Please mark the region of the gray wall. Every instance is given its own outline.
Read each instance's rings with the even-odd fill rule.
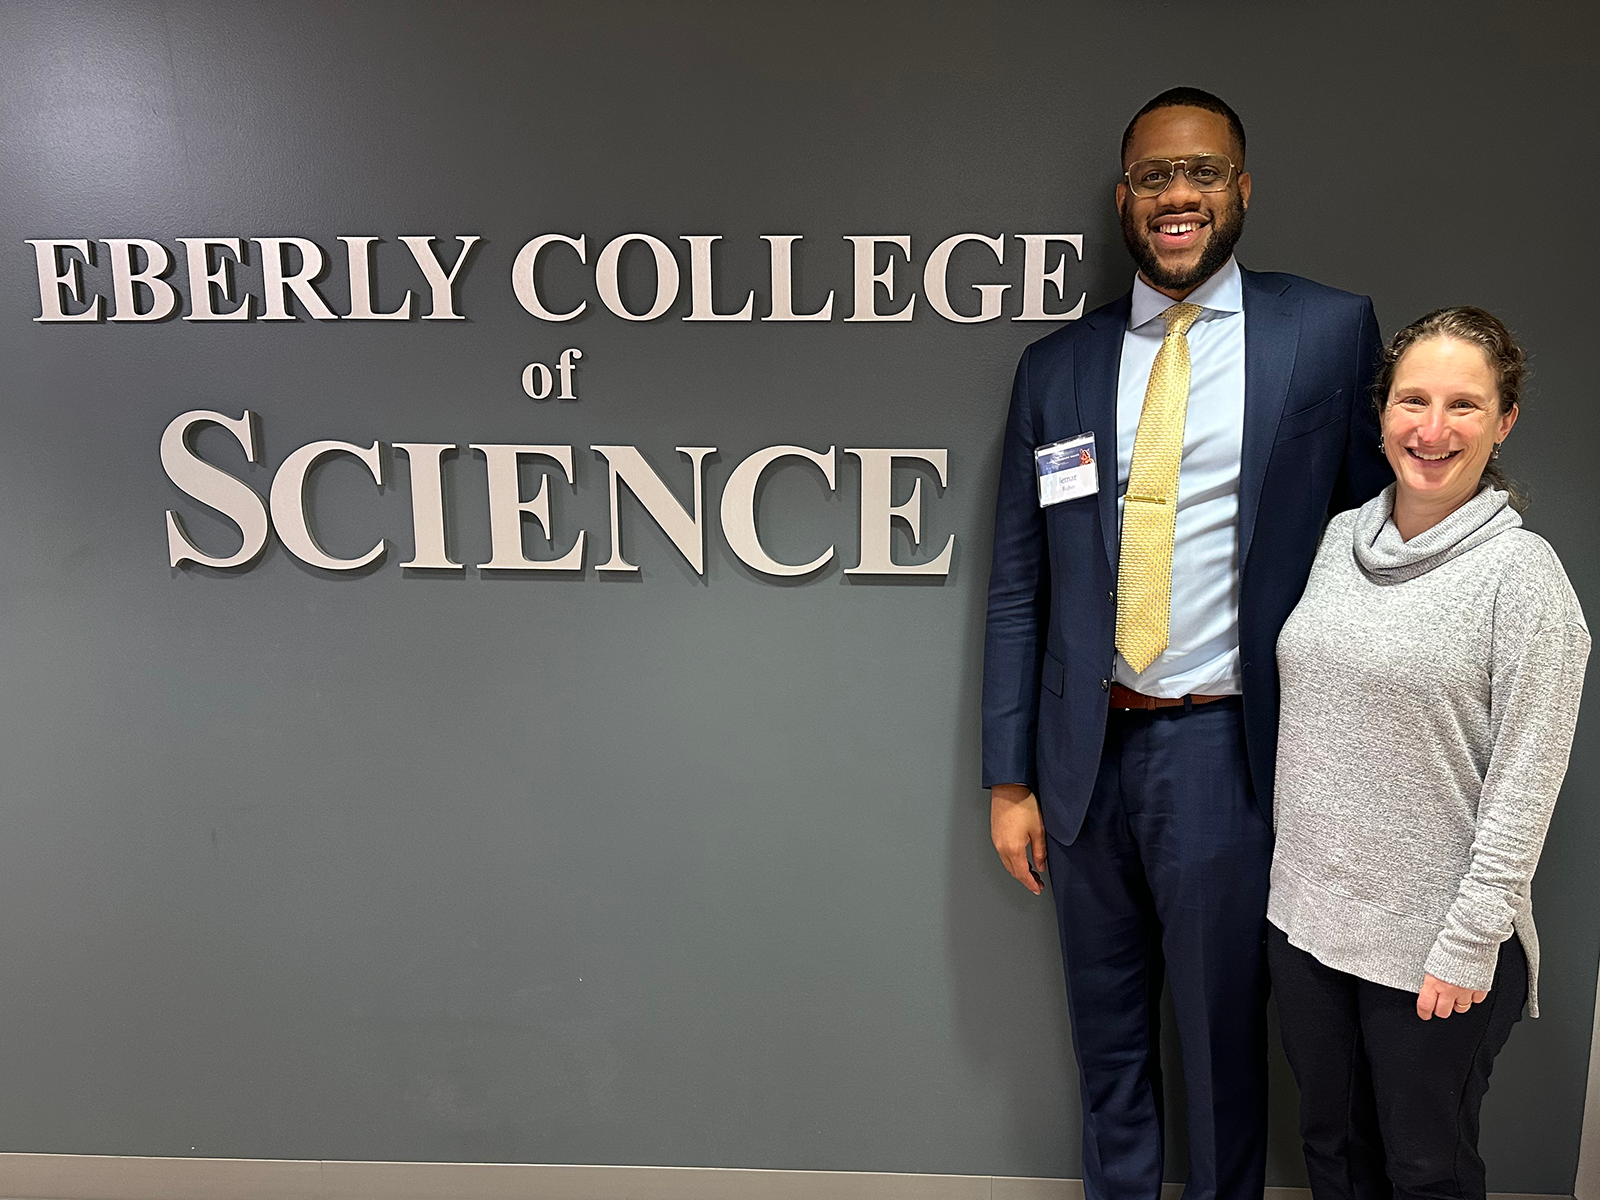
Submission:
[[[569,327],[536,322],[509,295],[510,257],[535,233],[587,232],[593,253],[618,232],[720,233],[728,303],[765,284],[764,232],[806,235],[805,294],[849,290],[848,233],[911,233],[919,255],[951,232],[1082,231],[1090,306],[1112,298],[1132,275],[1111,220],[1117,137],[1141,101],[1176,81],[1221,91],[1247,121],[1256,194],[1240,259],[1373,294],[1385,331],[1441,303],[1478,302],[1504,314],[1533,350],[1539,383],[1506,457],[1591,612],[1600,612],[1592,343],[1595,19],[1573,7],[1484,5],[722,4],[78,3],[0,6],[0,1128],[0,1150],[182,1155],[535,1161],[1076,1175],[1078,1114],[1051,916],[992,861],[977,762],[982,603],[998,438],[1015,356],[1049,325],[952,325],[923,309],[910,325],[717,325],[621,322],[598,307]],[[162,513],[173,506],[219,550],[227,534],[163,477],[156,442],[171,417],[195,407],[261,413],[266,463],[246,476],[260,490],[289,449],[313,440],[574,443],[579,482],[556,493],[559,520],[596,538],[582,579],[411,573],[405,464],[381,493],[347,460],[319,473],[315,519],[336,551],[392,539],[382,567],[345,578],[301,566],[276,545],[248,572],[168,569]],[[336,234],[483,234],[464,281],[464,323],[42,325],[28,238],[302,235],[337,250]],[[957,536],[954,570],[941,585],[852,583],[855,473],[846,459],[836,497],[800,469],[774,480],[762,509],[775,549],[798,555],[837,537],[840,560],[799,585],[774,586],[741,567],[713,532],[703,581],[636,510],[625,535],[642,575],[618,582],[592,569],[607,540],[602,442],[636,443],[681,489],[688,475],[673,445],[715,445],[708,495],[749,450],[785,443],[950,447],[950,487],[926,494],[928,540]],[[1483,1135],[1495,1190],[1568,1192],[1575,1178],[1600,936],[1591,890],[1598,748],[1589,714],[1537,882],[1546,1017],[1518,1029],[1496,1072]],[[463,451],[448,475],[461,556],[487,558],[482,461]],[[523,363],[583,348],[579,402],[533,404],[516,385]],[[1300,1182],[1289,1080],[1279,1064],[1272,1180]]]

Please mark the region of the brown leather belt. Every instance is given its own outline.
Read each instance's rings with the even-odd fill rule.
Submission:
[[[1109,688],[1111,708],[1130,710],[1151,710],[1171,707],[1200,705],[1230,698],[1225,695],[1192,694],[1181,697],[1155,697],[1142,694],[1117,683],[1112,683]]]

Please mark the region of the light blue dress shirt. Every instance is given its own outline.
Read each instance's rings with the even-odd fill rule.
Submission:
[[[1181,463],[1172,576],[1172,598],[1168,647],[1144,672],[1135,672],[1118,652],[1114,667],[1114,680],[1147,695],[1170,698],[1189,694],[1235,694],[1241,691],[1239,648],[1238,514],[1245,383],[1245,338],[1241,272],[1231,257],[1221,269],[1185,299],[1205,309],[1188,334],[1191,376]],[[1117,395],[1117,489],[1119,522],[1126,491],[1139,419],[1152,366],[1166,330],[1160,314],[1175,302],[1135,278],[1129,326],[1124,336]]]

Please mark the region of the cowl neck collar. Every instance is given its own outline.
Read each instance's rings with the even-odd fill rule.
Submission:
[[[1365,573],[1377,583],[1399,583],[1421,576],[1509,529],[1522,527],[1521,517],[1509,505],[1509,493],[1489,486],[1482,487],[1475,496],[1435,525],[1408,541],[1402,539],[1392,519],[1395,487],[1394,483],[1359,509],[1353,531],[1354,556]]]

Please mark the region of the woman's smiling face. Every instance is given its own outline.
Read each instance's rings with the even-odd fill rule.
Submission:
[[[1397,499],[1444,514],[1460,506],[1475,494],[1494,447],[1505,439],[1517,419],[1517,407],[1502,414],[1496,374],[1484,350],[1472,342],[1448,336],[1432,336],[1410,346],[1396,364],[1382,419],[1384,452],[1397,477]]]

